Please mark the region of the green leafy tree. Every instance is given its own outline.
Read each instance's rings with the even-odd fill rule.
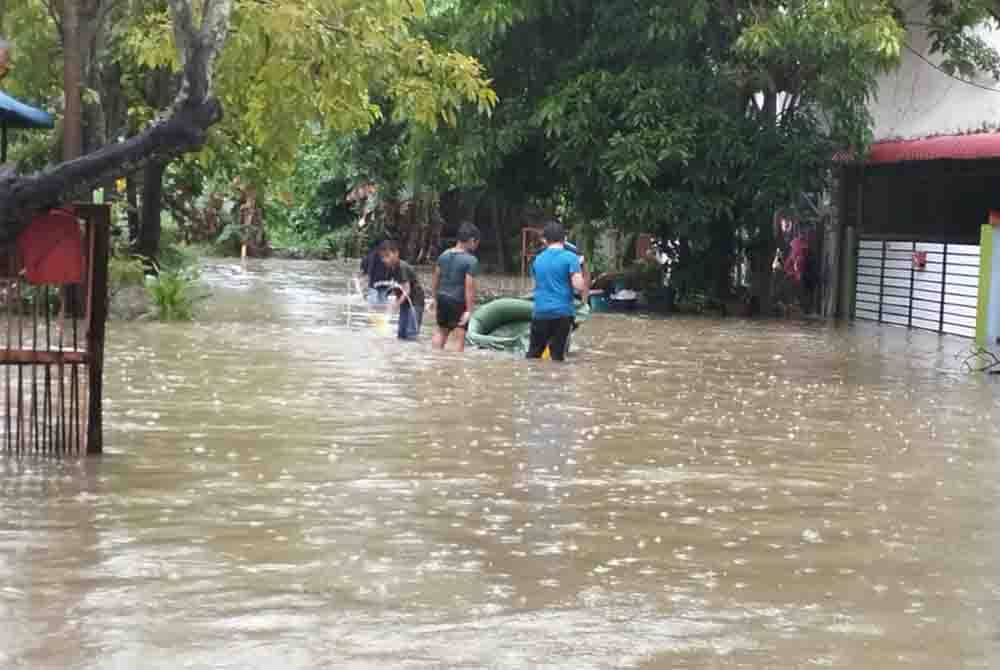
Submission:
[[[732,265],[743,252],[753,259],[755,290],[766,303],[774,245],[773,215],[805,192],[819,192],[829,185],[831,156],[838,150],[864,151],[871,138],[868,107],[879,75],[897,64],[909,28],[930,29],[936,49],[955,72],[997,71],[997,56],[972,30],[984,21],[996,20],[996,3],[974,0],[928,2],[926,16],[907,16],[897,3],[886,0],[709,0],[667,4],[646,0],[613,0],[597,3],[580,0],[454,0],[440,4],[427,29],[442,42],[469,48],[486,66],[501,100],[492,118],[463,117],[453,131],[441,133],[409,160],[428,163],[422,172],[437,175],[439,187],[470,186],[496,191],[510,198],[562,203],[572,218],[608,221],[620,229],[649,231],[676,242],[677,255],[700,273],[699,283],[716,293],[726,294]]]
[[[455,124],[459,108],[470,104],[480,112],[488,112],[497,100],[478,61],[453,50],[437,49],[413,29],[414,22],[426,16],[426,9],[420,1],[384,0],[360,2],[356,0],[305,0],[293,3],[264,3],[251,0],[236,0],[234,7],[234,31],[220,62],[217,80],[223,106],[230,110],[207,149],[196,158],[207,173],[238,178],[245,189],[265,199],[269,186],[291,175],[299,148],[322,128],[343,134],[366,130],[379,122],[405,120],[430,131],[442,124]],[[129,41],[139,62],[149,68],[177,66],[170,44],[169,22],[165,14],[150,13],[132,34]]]

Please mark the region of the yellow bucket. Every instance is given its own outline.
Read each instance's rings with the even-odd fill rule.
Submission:
[[[372,314],[370,319],[371,323],[377,334],[382,335],[387,335],[389,332],[389,318],[383,314]]]

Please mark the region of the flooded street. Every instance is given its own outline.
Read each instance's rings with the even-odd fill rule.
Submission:
[[[0,460],[0,669],[159,669],[610,668],[990,668],[1000,666],[1000,388],[990,380],[961,374],[955,356],[968,342],[884,327],[596,316],[578,333],[572,365],[531,364],[498,354],[436,355],[429,350],[430,321],[422,343],[408,346],[348,315],[345,268],[319,263],[211,264],[204,275],[215,293],[198,324],[112,323],[108,343],[107,456],[82,462]]]

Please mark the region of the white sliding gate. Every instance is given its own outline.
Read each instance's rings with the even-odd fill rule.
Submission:
[[[976,245],[864,239],[859,240],[855,293],[855,318],[968,337],[975,337],[980,258],[980,247]]]

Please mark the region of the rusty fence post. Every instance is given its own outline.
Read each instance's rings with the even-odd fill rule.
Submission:
[[[108,312],[108,267],[110,252],[111,224],[110,205],[87,205],[80,208],[91,228],[90,243],[89,282],[86,339],[89,362],[89,406],[87,426],[87,455],[103,453],[103,377],[105,337]]]

